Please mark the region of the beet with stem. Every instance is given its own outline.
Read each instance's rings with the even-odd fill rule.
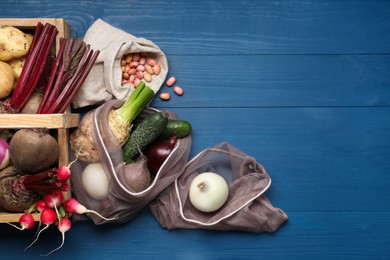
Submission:
[[[24,174],[13,166],[9,166],[0,172],[0,206],[6,210],[12,212],[23,212],[40,199],[42,192],[61,191],[67,191],[70,187],[68,183],[58,181],[56,168],[32,175]]]

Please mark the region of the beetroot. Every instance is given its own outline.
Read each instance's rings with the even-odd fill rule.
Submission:
[[[15,167],[24,173],[37,173],[49,169],[57,161],[59,152],[59,147],[56,139],[49,134],[46,129],[19,129],[13,136],[9,145],[10,155]]]

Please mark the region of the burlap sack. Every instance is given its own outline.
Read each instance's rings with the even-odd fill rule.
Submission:
[[[112,26],[98,18],[87,31],[83,40],[90,45],[92,49],[100,50],[99,56],[88,76],[72,102],[73,107],[76,108],[99,104],[103,104],[104,102],[112,99],[125,100],[135,89],[128,84],[122,85],[122,73],[120,61],[124,54],[145,52],[150,53],[161,67],[161,72],[157,75],[152,76],[152,81],[146,84],[156,93],[163,84],[168,72],[168,64],[166,56],[160,48],[151,41],[144,38],[140,38]]]
[[[109,182],[109,192],[108,197],[102,200],[98,200],[94,199],[87,194],[82,184],[82,173],[84,169],[88,164],[78,159],[71,167],[72,174],[71,179],[72,192],[74,197],[87,208],[94,210],[106,217],[118,217],[113,223],[122,223],[128,221],[133,217],[162,191],[171,184],[183,171],[185,166],[188,161],[191,145],[191,136],[177,140],[176,146],[159,170],[151,184],[146,190],[139,192],[135,192],[130,188],[125,179],[125,174],[130,174],[136,171],[148,171],[146,164],[147,162],[145,157],[141,156],[133,163],[125,165],[123,161],[122,149],[113,136],[108,125],[108,114],[111,108],[119,108],[123,103],[123,101],[115,100],[111,100],[86,114],[82,120],[84,120],[92,113],[92,120],[89,127],[91,128],[91,137],[99,154],[104,169]],[[143,117],[156,111],[164,112],[170,119],[179,119],[176,115],[169,111],[162,111],[151,108],[146,108],[139,117]],[[89,213],[88,217],[96,224],[102,224],[108,222],[95,215]],[[74,214],[74,219],[79,220],[83,218]],[[75,158],[75,153],[72,149],[71,157]]]
[[[150,205],[151,211],[162,226],[168,229],[183,228],[198,228],[220,230],[234,230],[252,232],[273,232],[282,224],[287,220],[287,215],[280,209],[274,207],[265,195],[265,191],[270,187],[271,181],[270,177],[266,169],[253,158],[245,154],[228,143],[223,143],[204,150],[188,163],[184,171],[176,181],[156,198]],[[226,180],[229,185],[229,196],[227,202],[220,209],[215,212],[209,213],[204,213],[194,208],[188,198],[189,188],[192,181],[198,174],[207,171],[214,172],[221,175]]]

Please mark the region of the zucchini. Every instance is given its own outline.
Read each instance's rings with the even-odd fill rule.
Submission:
[[[143,150],[160,136],[165,129],[168,122],[168,119],[166,115],[160,112],[157,112],[147,116],[143,119],[132,133],[131,133],[129,138],[123,146],[122,149],[124,162],[128,164],[134,162],[139,155],[139,150]]]
[[[186,137],[190,135],[192,131],[192,127],[190,123],[188,121],[182,120],[168,119],[168,121],[167,125],[165,129],[161,135],[161,137],[165,139],[169,138],[175,133],[177,138],[182,138]]]

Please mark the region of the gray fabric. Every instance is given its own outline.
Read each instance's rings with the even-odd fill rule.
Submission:
[[[199,228],[221,230],[234,230],[252,232],[273,232],[287,220],[287,215],[280,209],[273,206],[265,194],[271,183],[271,179],[266,169],[253,158],[245,154],[228,143],[225,142],[205,149],[188,163],[184,171],[177,180],[158,196],[150,205],[151,210],[162,226],[168,229],[183,228]],[[194,208],[188,199],[189,187],[193,179],[199,174],[207,171],[214,172],[222,176],[226,180],[229,185],[229,196],[227,201],[220,209],[215,212],[209,213],[204,213]]]
[[[191,136],[184,138],[178,140],[176,146],[159,171],[149,187],[145,190],[141,192],[134,192],[128,185],[124,178],[125,174],[130,174],[136,171],[148,171],[146,167],[146,158],[142,155],[133,163],[126,165],[123,162],[122,149],[110,132],[108,121],[108,114],[111,109],[120,107],[124,101],[115,100],[111,100],[100,106],[96,109],[89,112],[93,114],[93,119],[90,123],[92,138],[94,145],[97,150],[109,181],[109,194],[107,198],[102,200],[96,200],[87,195],[83,187],[81,177],[83,169],[89,164],[80,160],[76,161],[71,167],[72,174],[71,178],[72,190],[74,196],[86,207],[96,211],[106,217],[119,217],[114,221],[109,222],[122,223],[127,221],[134,217],[142,208],[146,206],[161,192],[172,183],[183,171],[185,166],[188,161],[191,145]],[[164,112],[170,119],[179,119],[176,115],[169,111],[163,111],[151,108],[146,108],[139,116],[144,117],[152,112],[159,111]],[[96,224],[103,224],[108,222],[95,215],[91,214],[87,216]],[[70,156],[75,157],[73,149]],[[75,220],[80,219],[76,215]],[[85,120],[86,116],[81,120]]]
[[[166,56],[158,46],[148,39],[137,37],[124,31],[114,27],[99,18],[87,31],[83,39],[86,43],[90,45],[92,49],[100,50],[99,56],[84,83],[72,102],[74,108],[84,107],[91,105],[102,104],[106,101],[113,99],[126,100],[135,89],[128,84],[122,85],[122,73],[120,61],[124,54],[132,53],[147,52],[152,53],[158,63],[161,67],[161,71],[159,75],[153,75],[153,81],[146,83],[156,94],[164,82],[168,71],[168,62]]]

